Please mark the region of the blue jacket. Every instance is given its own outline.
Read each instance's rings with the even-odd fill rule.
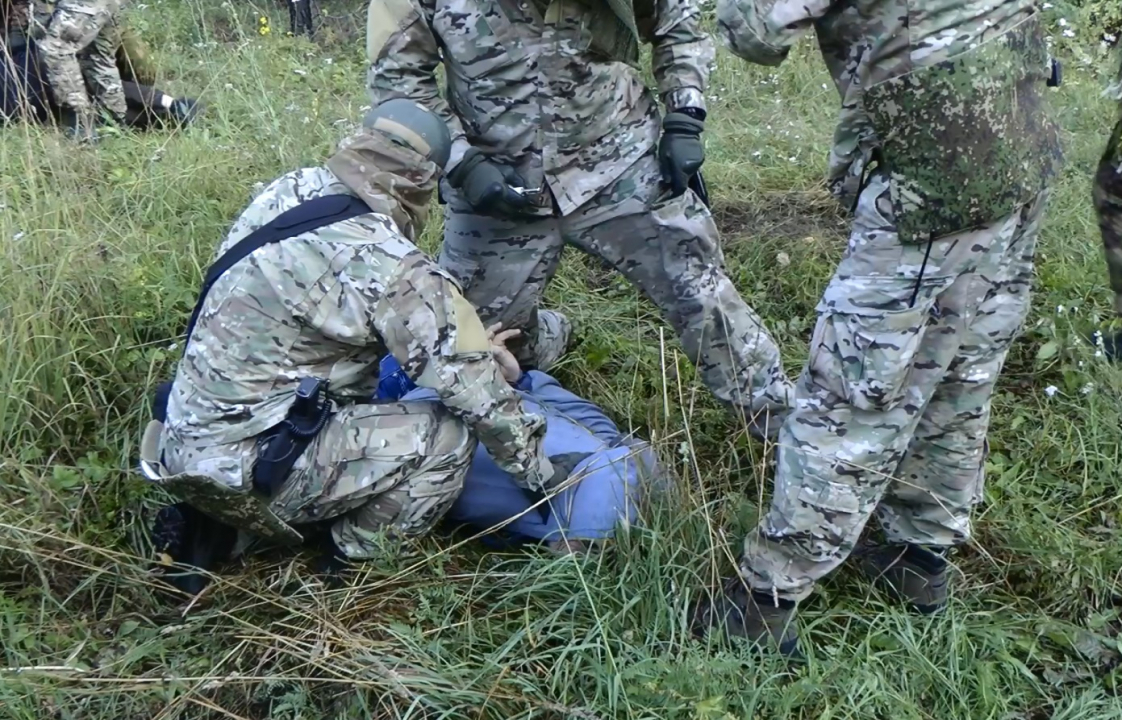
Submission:
[[[545,448],[549,456],[565,453],[591,453],[573,469],[574,483],[531,510],[532,506],[544,496],[532,497],[495,464],[483,446],[479,446],[467,475],[463,491],[445,518],[483,531],[509,521],[503,528],[506,534],[522,540],[547,540],[563,536],[581,539],[610,538],[617,522],[636,523],[637,507],[643,492],[660,473],[654,452],[646,442],[626,437],[598,406],[564,389],[556,379],[540,371],[526,372],[515,386],[528,410],[547,416]],[[434,391],[413,386],[391,355],[382,361],[378,398],[409,400],[438,400]]]

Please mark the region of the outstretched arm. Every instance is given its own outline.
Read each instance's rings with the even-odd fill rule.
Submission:
[[[705,94],[715,53],[713,42],[701,25],[701,9],[699,0],[657,0],[656,16],[650,29],[644,29],[652,46],[652,68],[661,100],[668,112],[689,107],[705,111]]]

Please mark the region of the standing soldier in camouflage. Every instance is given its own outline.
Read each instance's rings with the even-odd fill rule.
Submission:
[[[452,130],[453,148],[441,190],[447,206],[441,264],[459,278],[483,319],[524,330],[515,352],[523,366],[547,369],[564,352],[572,327],[564,314],[538,309],[541,298],[555,272],[566,243],[603,259],[621,272],[655,303],[678,333],[685,350],[716,397],[763,427],[767,413],[782,414],[790,403],[794,388],[781,368],[779,350],[753,310],[743,301],[724,269],[717,228],[705,204],[688,186],[703,163],[704,94],[715,49],[702,27],[698,0],[584,3],[560,0],[373,0],[368,11],[369,92],[374,103],[397,97],[411,98],[441,115]],[[669,113],[661,119],[654,93],[645,86],[637,66],[642,40],[650,43],[658,94]],[[443,61],[447,79],[447,101],[440,96],[435,72]]]
[[[1114,128],[1105,151],[1100,161],[1095,179],[1093,198],[1098,217],[1109,274],[1111,287],[1114,292],[1114,312],[1122,317],[1122,66],[1119,73],[1115,82],[1108,91],[1109,96],[1119,102],[1120,116]],[[1117,359],[1122,345],[1122,334],[1116,334],[1107,340],[1106,349],[1111,359]]]
[[[124,123],[127,107],[121,76],[117,66],[117,54],[121,41],[118,21],[124,0],[58,0],[48,18],[36,13],[33,19],[40,18],[32,30],[45,71],[49,87],[56,103],[63,111],[63,124],[69,133],[81,139],[91,140],[96,138],[96,115],[101,110],[117,123]]]
[[[939,609],[946,601],[946,550],[971,538],[971,509],[980,500],[991,397],[1007,353],[1029,310],[1035,246],[1050,183],[1062,163],[1057,128],[1048,109],[1049,61],[1034,0],[719,0],[718,29],[734,53],[757,64],[779,65],[797,40],[813,27],[843,103],[830,161],[830,186],[854,214],[849,246],[817,308],[819,316],[793,410],[780,429],[777,473],[770,511],[744,543],[737,577],[726,583],[717,600],[696,607],[696,633],[715,627],[755,642],[775,640],[784,654],[797,654],[795,605],[852,553],[869,519],[875,515],[887,543],[861,547],[861,566],[875,580],[921,613]]]
[[[347,140],[325,166],[294,171],[271,183],[242,214],[219,249],[191,323],[184,353],[162,411],[159,400],[142,449],[147,474],[213,520],[281,543],[300,539],[295,527],[328,522],[335,553],[346,558],[374,558],[429,530],[458,496],[478,438],[499,466],[527,489],[543,492],[568,473],[543,455],[544,417],[526,412],[494,358],[491,337],[452,279],[413,244],[423,225],[429,199],[451,145],[445,123],[409,101],[391,101],[370,112],[366,130]],[[436,390],[439,403],[375,403],[379,359],[389,351],[416,385]]]

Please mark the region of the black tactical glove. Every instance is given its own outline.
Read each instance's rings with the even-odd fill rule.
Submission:
[[[514,187],[523,187],[525,182],[512,168],[493,163],[480,151],[473,149],[467,152],[462,160],[447,176],[450,184],[462,192],[466,200],[475,211],[481,214],[498,217],[508,217],[517,215],[531,204],[528,199],[514,191]]]
[[[685,192],[692,176],[696,174],[704,162],[704,151],[700,136],[704,129],[704,114],[693,107],[667,114],[663,121],[663,132],[658,152],[662,183],[670,187],[674,198]]]

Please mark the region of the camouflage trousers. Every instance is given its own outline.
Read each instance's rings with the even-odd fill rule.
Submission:
[[[779,431],[778,466],[770,510],[744,544],[739,571],[753,589],[797,602],[809,595],[815,582],[837,568],[853,550],[870,518],[875,515],[887,541],[945,547],[965,542],[971,536],[970,514],[983,492],[985,444],[994,387],[1009,348],[1020,331],[1029,310],[1035,246],[1047,192],[1002,222],[923,245],[902,245],[896,235],[886,180],[875,175],[860,197],[847,251],[817,308],[819,318],[812,337],[808,362],[798,380],[796,406]]]
[[[719,400],[752,416],[764,410],[772,415],[771,426],[792,403],[793,385],[782,369],[779,350],[760,318],[746,303],[726,274],[717,228],[709,211],[691,191],[672,199],[663,193],[657,161],[653,152],[636,163],[603,192],[567,217],[545,216],[514,220],[474,215],[456,194],[448,193],[441,265],[459,280],[469,301],[476,306],[486,325],[500,320],[505,326],[523,328],[524,338],[511,346],[524,366],[540,366],[542,358],[559,355],[555,317],[541,323],[538,303],[557,269],[566,244],[606,261],[625,276],[655,304],[676,331],[686,353],[698,369],[704,382]]]
[[[388,547],[387,542],[420,536],[430,531],[458,498],[477,443],[465,425],[436,402],[354,404],[340,409],[302,454],[284,484],[270,502],[270,507],[279,518],[295,526],[331,521],[332,536],[339,549],[351,559],[377,558]],[[178,443],[166,436],[163,445],[164,463],[172,473],[196,471],[233,487],[249,488],[260,442],[253,438],[237,443],[200,448]]]
[[[127,106],[116,56],[120,38],[118,19],[122,0],[59,0],[38,42],[38,49],[51,91],[58,106],[73,112],[87,122],[92,119],[95,103],[119,122],[124,122]]]

